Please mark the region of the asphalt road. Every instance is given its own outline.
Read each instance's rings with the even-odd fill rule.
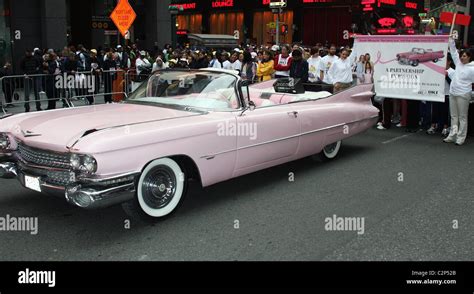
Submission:
[[[397,129],[382,131],[373,129],[344,142],[338,158],[328,163],[319,163],[308,158],[246,176],[190,193],[181,207],[173,217],[153,225],[146,225],[132,222],[130,229],[125,228],[127,216],[119,206],[97,211],[83,211],[58,200],[24,189],[16,181],[0,180],[0,216],[33,216],[39,218],[39,230],[37,236],[26,232],[0,232],[0,260],[42,261],[76,260],[97,261],[205,260],[391,260],[444,260],[449,261],[474,260],[474,138],[470,137],[463,147],[442,143],[440,136],[429,136],[423,133],[409,134]],[[326,217],[364,217],[364,234],[359,234],[355,231],[329,231],[325,229]],[[289,181],[289,173],[294,173],[294,181]]]

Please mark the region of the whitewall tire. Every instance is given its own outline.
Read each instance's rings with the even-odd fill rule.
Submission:
[[[342,142],[341,141],[337,141],[337,142],[330,144],[324,147],[322,151],[314,157],[316,159],[320,161],[328,161],[333,159],[338,155],[341,145]]]

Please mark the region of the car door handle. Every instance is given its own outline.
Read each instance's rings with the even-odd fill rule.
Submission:
[[[288,112],[286,113],[290,116],[292,116],[296,118],[298,117],[298,112],[296,111],[291,111],[293,112]]]

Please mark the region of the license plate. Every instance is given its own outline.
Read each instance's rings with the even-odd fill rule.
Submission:
[[[41,190],[40,181],[38,177],[33,177],[25,175],[25,184],[26,188],[28,188],[35,191],[40,192],[41,192]]]

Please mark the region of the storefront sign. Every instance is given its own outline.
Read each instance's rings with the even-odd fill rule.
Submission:
[[[230,7],[234,7],[234,1],[232,0],[217,0],[212,2],[212,8]]]
[[[169,7],[177,7],[179,11],[180,10],[182,11],[187,10],[193,10],[197,8],[197,4],[196,2],[192,2],[190,3],[186,3],[170,4]]]
[[[379,24],[383,27],[389,27],[393,26],[396,22],[396,19],[391,17],[387,17],[383,18],[380,18],[378,21]]]
[[[358,55],[369,53],[372,57],[374,64],[374,82],[376,95],[382,97],[417,100],[442,102],[444,101],[445,75],[445,69],[449,36],[426,36],[416,35],[410,36],[406,35],[390,36],[360,36],[359,34],[355,40],[354,49]]]
[[[336,2],[336,0],[303,0],[303,3],[331,3]]]

